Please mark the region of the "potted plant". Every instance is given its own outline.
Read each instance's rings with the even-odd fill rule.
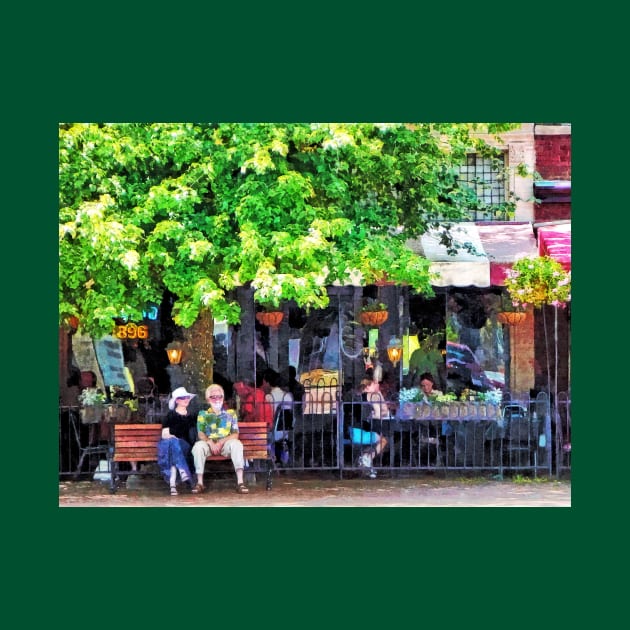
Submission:
[[[385,322],[388,318],[387,305],[374,298],[368,298],[360,313],[360,319],[362,324],[372,326],[379,326]]]
[[[279,303],[265,302],[267,303],[261,303],[262,310],[255,313],[256,319],[262,324],[269,327],[274,328],[278,327],[283,318],[284,314],[280,307]]]
[[[514,306],[525,308],[529,305],[538,308],[546,304],[564,308],[571,297],[571,272],[565,270],[559,262],[548,256],[539,257],[525,257],[516,261],[506,275],[505,285]]]
[[[430,403],[437,408],[438,412],[436,415],[440,415],[444,417],[450,416],[451,404],[457,402],[457,395],[451,392],[446,393],[432,394],[429,395]],[[453,411],[457,413],[457,409]]]
[[[104,405],[107,397],[101,391],[96,388],[85,388],[79,395],[78,399],[82,407],[80,410],[80,415],[82,423],[95,423],[101,421],[105,410]]]
[[[517,301],[513,301],[509,294],[507,295],[502,295],[501,300],[500,309],[497,314],[497,321],[502,324],[510,326],[516,325],[522,323],[526,318],[526,313],[523,306]]]
[[[138,403],[131,392],[114,386],[113,385],[111,393],[111,404],[106,406],[106,417],[108,422],[117,423],[126,423],[130,421],[133,415],[138,409]]]
[[[485,414],[489,417],[496,417],[500,415],[500,407],[503,397],[502,389],[494,388],[484,392],[479,392],[478,397],[481,402],[486,404],[487,413]]]
[[[428,395],[428,402],[424,402],[424,394],[417,385],[409,388],[401,388],[399,392],[399,400],[401,404],[403,418],[419,418],[437,415],[448,416],[450,403],[457,402],[457,396],[453,393],[433,393]],[[432,407],[438,412],[431,411]]]
[[[431,404],[424,402],[424,395],[419,387],[414,386],[407,388],[401,388],[399,392],[399,399],[401,411],[401,417],[405,419],[421,418],[431,413]]]

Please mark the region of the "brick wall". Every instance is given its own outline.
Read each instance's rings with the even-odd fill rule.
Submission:
[[[533,309],[530,308],[525,321],[515,326],[510,327],[510,340],[512,361],[511,368],[511,378],[510,389],[514,395],[529,394],[529,390],[534,386],[534,378],[535,374],[534,365],[534,345],[532,342],[534,334],[534,322]]]
[[[536,169],[543,179],[550,180],[571,180],[571,134],[566,135],[544,135],[535,137]]]
[[[555,203],[535,204],[534,208],[535,218],[536,221],[547,221],[571,219],[571,205],[570,201],[565,203]]]
[[[558,125],[536,125],[534,132],[535,136],[534,142],[536,158],[535,157],[536,170],[544,180],[571,180],[571,133],[570,126]],[[534,204],[534,217],[537,222],[571,219],[571,202],[555,202],[551,201],[543,204]]]
[[[554,390],[553,382],[555,374],[556,354],[557,350],[558,386],[558,392],[570,390],[570,347],[571,343],[570,306],[564,309],[552,307],[548,306],[535,310],[535,335],[536,359],[535,363],[536,371],[536,388]],[[556,346],[556,333],[555,318],[557,314],[557,349]],[[549,360],[550,375],[547,372],[547,364]],[[547,335],[545,337],[545,322],[546,318]]]

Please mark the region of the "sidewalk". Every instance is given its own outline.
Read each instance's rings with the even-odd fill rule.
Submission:
[[[439,478],[433,475],[423,475],[401,478],[380,477],[375,480],[359,478],[340,479],[332,473],[320,473],[316,476],[304,474],[275,476],[272,491],[266,491],[263,481],[249,486],[250,492],[247,496],[235,493],[233,479],[212,479],[206,481],[207,486],[205,494],[195,495],[184,489],[175,497],[169,496],[167,486],[159,479],[143,477],[131,477],[127,487],[123,486],[112,496],[107,483],[88,481],[63,481],[59,483],[59,507],[66,507],[571,507],[571,480],[558,480],[499,481],[482,478],[465,479],[461,477]]]

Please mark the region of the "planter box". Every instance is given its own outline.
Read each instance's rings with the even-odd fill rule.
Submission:
[[[430,404],[422,402],[406,402],[402,404],[401,415],[402,419],[416,419],[429,418],[437,416],[437,412]]]
[[[491,403],[454,401],[450,403],[435,404],[431,405],[427,403],[417,402],[404,402],[401,407],[400,417],[404,419],[420,419],[427,418],[438,419],[459,418],[482,419],[486,418],[491,419],[500,418],[501,415],[500,406]]]
[[[125,404],[112,404],[106,406],[105,415],[106,422],[117,424],[130,422],[132,417],[132,412]]]
[[[105,411],[105,405],[89,405],[80,409],[80,416],[82,424],[91,424],[100,422],[103,418]]]

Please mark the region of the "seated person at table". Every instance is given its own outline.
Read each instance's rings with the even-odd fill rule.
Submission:
[[[267,385],[265,389],[266,393],[266,399],[273,407],[274,417],[279,408],[285,410],[292,411],[294,399],[292,393],[286,388],[280,387],[281,379],[279,374],[275,370],[269,369],[264,372],[263,381]]]
[[[420,375],[420,388],[423,393],[423,402],[432,403],[436,397],[444,394],[439,390],[434,389],[434,380],[432,376],[428,371]],[[446,419],[442,423],[441,434],[445,436],[449,435],[454,431],[452,426]]]
[[[390,418],[390,413],[377,381],[362,379],[361,384],[362,399],[370,403],[370,412],[367,419],[361,421],[361,426],[350,427],[350,437],[353,444],[369,446],[359,457],[359,466],[367,470],[370,478],[376,478],[376,472],[372,467],[373,458],[382,453],[388,444],[388,440],[380,433],[373,430],[375,421]]]
[[[445,381],[446,374],[444,357],[441,350],[445,345],[439,334],[434,334],[424,338],[420,332],[418,338],[420,346],[411,355],[409,359],[409,372],[408,379],[411,386],[416,385],[420,380],[423,374],[428,373],[435,373],[440,382]]]
[[[423,402],[432,402],[436,396],[442,395],[442,392],[440,390],[434,389],[435,383],[433,376],[429,372],[425,372],[420,375],[419,383],[423,396]]]

